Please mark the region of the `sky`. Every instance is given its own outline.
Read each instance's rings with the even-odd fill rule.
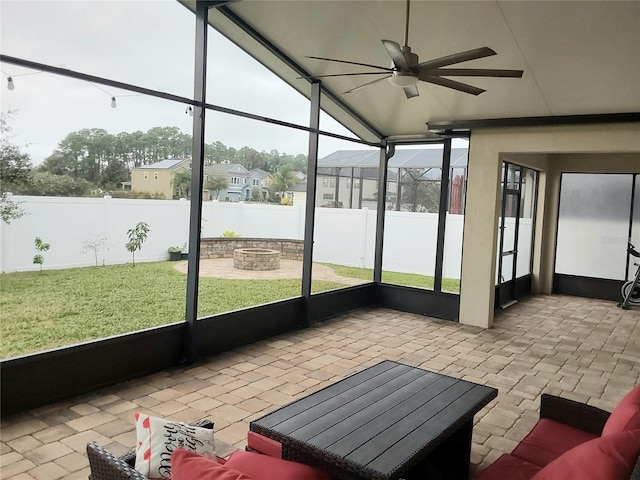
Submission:
[[[194,14],[174,0],[123,1],[65,0],[34,1],[30,0],[0,0],[0,51],[4,54],[188,97],[193,94],[193,72]],[[10,112],[9,125],[12,129],[12,142],[29,154],[34,165],[43,161],[69,133],[86,128],[102,128],[111,133],[142,131],[158,126],[175,126],[185,133],[191,133],[192,119],[185,113],[186,105],[119,90],[1,63],[0,106],[3,113]],[[309,122],[309,101],[215,31],[209,28],[207,99],[210,103],[303,125]],[[218,141],[237,149],[248,146],[259,151],[277,150],[282,153],[307,155],[308,133],[222,114],[217,112],[206,114],[206,143]],[[319,146],[321,157],[336,150],[367,148],[358,144],[322,137]],[[321,129],[349,136],[354,136],[326,114],[321,115]],[[15,87],[11,92],[7,88],[7,76],[12,76]],[[116,96],[117,108],[111,108],[111,96]]]

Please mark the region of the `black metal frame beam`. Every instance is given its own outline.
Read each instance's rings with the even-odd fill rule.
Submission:
[[[430,122],[427,125],[429,131],[439,134],[456,136],[456,134],[461,134],[465,131],[481,128],[495,128],[541,126],[580,125],[615,123],[635,123],[640,122],[640,112],[631,112],[627,113],[615,113],[601,114],[525,117],[486,119],[452,121]]]
[[[11,56],[0,54],[0,63],[6,63],[44,72],[85,81],[119,89],[135,92],[140,94],[193,106],[197,106],[198,102],[194,99],[173,94],[150,89],[136,85],[66,69]],[[237,110],[213,104],[203,103],[204,107],[209,110],[280,126],[286,127],[311,133],[310,127]],[[322,135],[374,147],[380,147],[382,143],[371,142],[326,131],[317,130]]]

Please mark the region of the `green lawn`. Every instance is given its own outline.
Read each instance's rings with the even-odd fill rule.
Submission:
[[[5,358],[184,320],[186,289],[186,276],[174,269],[174,262],[156,262],[124,265],[4,274],[0,275],[0,358]],[[200,281],[198,317],[206,316],[298,296],[301,291],[301,280],[237,280],[202,277]],[[383,282],[425,288],[433,288],[433,277],[383,271]],[[373,270],[329,264],[340,276],[369,280],[373,278]],[[325,281],[312,281],[313,292],[320,292],[342,287],[342,284]],[[443,279],[443,291],[459,292],[459,281]]]
[[[433,289],[434,278],[430,276],[396,272],[382,271],[382,280],[384,283],[410,286],[428,289]],[[373,280],[373,270],[365,268],[351,267],[333,264],[325,264],[335,270],[336,273],[342,276],[367,280]],[[442,290],[446,292],[459,293],[460,285],[459,280],[443,278],[442,285]]]
[[[0,275],[0,357],[4,358],[136,330],[184,320],[186,288],[186,276],[175,270],[173,261],[130,265],[125,265],[4,274]],[[232,280],[202,277],[200,281],[199,304],[199,317],[238,309],[287,298],[299,296],[301,291],[301,280]],[[313,291],[323,291],[344,286],[338,283],[313,281]]]

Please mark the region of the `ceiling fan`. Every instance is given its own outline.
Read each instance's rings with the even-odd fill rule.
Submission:
[[[422,81],[438,85],[473,95],[479,95],[486,90],[454,80],[445,77],[498,77],[521,78],[523,74],[523,70],[487,69],[457,68],[441,68],[451,65],[490,56],[497,55],[495,51],[488,47],[483,47],[454,54],[419,63],[418,55],[414,54],[408,44],[410,9],[410,0],[406,1],[406,14],[404,46],[390,40],[381,40],[392,62],[392,67],[387,67],[337,59],[309,56],[307,58],[367,67],[382,70],[377,72],[362,72],[324,75],[312,75],[300,78],[317,78],[364,75],[384,75],[384,76],[351,89],[343,93],[351,93],[386,79],[393,85],[403,89],[407,98],[419,96],[417,82]]]

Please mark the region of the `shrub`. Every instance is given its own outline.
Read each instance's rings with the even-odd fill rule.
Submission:
[[[44,252],[49,250],[50,244],[43,242],[40,237],[36,237],[34,241],[35,247],[38,252]],[[42,267],[44,262],[44,257],[40,253],[33,256],[33,264],[40,264],[40,271],[42,271]]]

